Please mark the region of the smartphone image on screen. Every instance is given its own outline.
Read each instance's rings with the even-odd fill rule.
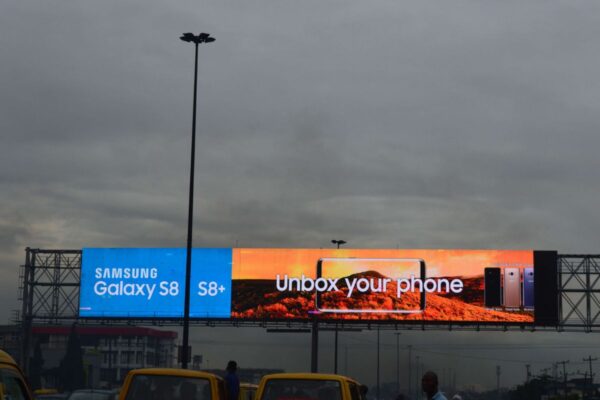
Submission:
[[[523,269],[523,307],[529,309],[534,309],[534,268],[529,267]]]
[[[503,284],[504,302],[504,307],[509,308],[520,308],[521,304],[521,285],[520,268],[504,268],[504,280]]]
[[[490,267],[484,269],[484,306],[490,308],[494,308],[501,307],[502,303],[501,294],[502,296],[501,287],[501,268]]]
[[[317,263],[317,279],[322,278],[329,280],[336,280],[337,291],[316,292],[315,301],[315,308],[321,313],[421,313],[425,308],[426,302],[425,291],[420,289],[416,283],[411,290],[410,282],[417,280],[426,281],[426,266],[424,260],[408,258],[403,259],[349,258],[321,258]],[[400,288],[397,286],[400,279]]]

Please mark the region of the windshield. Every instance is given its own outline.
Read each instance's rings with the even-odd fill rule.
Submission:
[[[179,376],[156,375],[134,375],[127,394],[126,400],[211,400],[210,383],[208,379],[185,377]]]
[[[109,392],[104,392],[82,391],[74,391],[68,398],[68,400],[110,400],[113,398],[113,394]]]
[[[339,381],[327,380],[293,379],[272,379],[266,382],[262,400],[341,400],[341,387]]]
[[[20,374],[15,370],[11,367],[7,368],[0,368],[0,392],[3,396],[3,400],[29,400],[30,398]]]

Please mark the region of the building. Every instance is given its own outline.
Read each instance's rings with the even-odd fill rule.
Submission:
[[[21,348],[21,325],[0,325],[0,348],[8,353],[16,360],[20,360]]]
[[[143,327],[119,326],[95,326],[79,325],[77,330],[84,353],[84,364],[86,368],[88,387],[109,387],[118,386],[131,369],[149,367],[173,367],[176,361],[177,348],[176,341],[178,332],[161,330]],[[71,326],[33,326],[32,331],[32,347],[39,343],[42,351],[43,363],[43,378],[47,387],[58,387],[58,367],[66,352],[68,338],[71,330]]]

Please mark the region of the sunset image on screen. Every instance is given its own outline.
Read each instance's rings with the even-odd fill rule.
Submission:
[[[362,249],[234,249],[232,265],[232,317],[247,319],[309,319],[316,315],[321,319],[366,320],[388,320],[496,322],[533,323],[533,311],[520,308],[486,307],[484,303],[484,268],[533,267],[533,250],[438,250]],[[419,286],[419,282],[398,281],[413,276],[415,280],[423,279],[430,292]],[[316,273],[319,260],[326,260],[320,276]],[[417,264],[420,259],[424,266],[424,277],[420,273]],[[312,286],[316,283],[321,286],[321,292]],[[451,283],[455,291],[448,290]]]

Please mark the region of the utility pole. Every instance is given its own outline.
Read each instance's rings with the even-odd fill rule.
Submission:
[[[501,368],[498,364],[496,367],[497,385],[497,399],[500,400],[500,382]]]
[[[412,364],[412,345],[408,345],[408,394],[408,398],[411,399],[412,393]]]
[[[453,370],[453,386],[455,392],[457,388],[457,386],[456,372],[453,368],[452,372]]]
[[[344,347],[344,373],[345,375],[349,375],[348,370],[348,347],[346,344]]]
[[[426,371],[424,362],[421,362],[420,365],[420,376],[422,377]],[[421,394],[421,398],[423,398],[423,393],[422,389],[420,390]]]
[[[592,362],[597,360],[597,358],[592,358],[591,355],[587,358],[588,359],[584,358],[583,361],[588,361],[589,363],[589,378],[590,376],[589,383],[589,395],[591,395],[593,390],[593,379]]]
[[[419,388],[419,368],[420,356],[417,355],[416,358],[416,378],[415,376],[416,382],[415,388],[416,394],[415,398],[420,399],[421,397],[421,391]]]
[[[395,332],[396,340],[396,387],[396,393],[399,394],[400,392],[400,352],[399,339],[401,332]]]
[[[563,379],[564,395],[565,400],[567,397],[567,381],[566,364],[569,363],[569,360],[565,360],[567,361],[561,361],[556,364],[562,364],[563,368]]]
[[[376,400],[380,400],[380,329],[378,325],[377,332],[377,363],[376,368],[377,374],[376,372],[377,377],[376,396]]]
[[[558,372],[557,367],[558,369],[558,363],[553,363],[553,373],[554,387],[554,391],[555,397],[558,393],[558,387],[557,389],[558,383]]]
[[[108,336],[109,352],[108,366],[109,374],[109,388],[112,389],[114,380],[113,363],[112,341],[113,340],[112,336]]]
[[[335,327],[334,346],[334,374],[338,374],[338,325],[336,322]]]

